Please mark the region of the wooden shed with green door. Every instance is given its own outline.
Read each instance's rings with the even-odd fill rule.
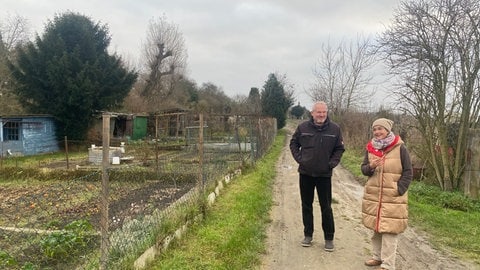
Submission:
[[[114,123],[113,128],[113,134],[112,134],[114,138],[126,138],[132,140],[137,140],[144,139],[147,135],[147,116],[139,114],[117,114],[111,119]]]

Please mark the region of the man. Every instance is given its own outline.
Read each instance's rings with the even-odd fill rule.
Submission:
[[[298,125],[290,141],[290,149],[294,158],[299,165],[298,169],[301,200],[302,204],[302,216],[304,228],[304,238],[301,244],[306,247],[311,246],[314,229],[313,207],[314,193],[316,188],[321,210],[322,226],[325,243],[324,249],[327,251],[334,251],[334,234],[335,230],[333,212],[331,207],[332,195],[332,187],[331,180],[333,168],[337,166],[345,150],[341,131],[338,125],[330,120],[328,116],[328,105],[324,102],[316,102],[313,106],[311,113],[311,119]]]

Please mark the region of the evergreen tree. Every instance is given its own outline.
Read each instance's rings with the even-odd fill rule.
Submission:
[[[53,21],[49,21],[42,37],[37,36],[34,42],[28,43],[26,47],[20,49],[16,63],[10,63],[9,66],[18,84],[16,92],[23,106],[31,113],[53,115],[57,121],[57,135],[59,139],[66,135],[73,140],[83,140],[93,119],[92,115],[96,111],[112,109],[121,104],[138,76],[136,73],[128,70],[124,67],[120,57],[116,55],[110,55],[107,50],[110,40],[107,27],[98,23],[94,23],[87,17],[76,13],[68,12],[60,15],[56,15]]]
[[[296,119],[300,119],[305,113],[307,110],[307,109],[303,107],[299,104],[297,105],[292,107],[291,110],[291,115],[295,117]]]
[[[286,114],[290,106],[293,105],[293,100],[286,95],[284,88],[282,84],[273,73],[268,76],[268,79],[265,83],[263,90],[261,94],[261,102],[262,112],[264,115],[271,116],[277,119],[277,129],[283,128],[286,124]]]
[[[255,114],[259,114],[261,111],[261,98],[260,93],[258,88],[254,87],[252,87],[249,93],[249,95],[247,101],[247,106],[249,110],[250,113]]]

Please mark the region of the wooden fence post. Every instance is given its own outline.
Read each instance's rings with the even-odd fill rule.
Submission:
[[[471,198],[476,199],[480,198],[480,142],[480,137],[478,134],[478,129],[472,129],[469,131],[468,142],[467,140],[466,166],[463,178],[464,182],[464,194]]]
[[[202,193],[203,191],[203,185],[204,187],[203,178],[203,165],[204,161],[203,158],[204,143],[203,128],[204,124],[203,113],[199,113],[199,129],[198,146],[199,166],[198,184],[201,189]]]
[[[108,180],[109,155],[110,133],[110,115],[105,113],[102,116],[103,120],[102,139],[102,183],[101,206],[100,205],[101,213],[101,248],[100,269],[107,270],[109,250],[108,227],[108,205],[109,187]]]

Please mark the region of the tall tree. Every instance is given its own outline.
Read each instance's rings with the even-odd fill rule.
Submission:
[[[261,94],[261,100],[262,114],[273,117],[277,119],[277,128],[279,129],[283,128],[286,124],[286,115],[289,107],[292,106],[294,101],[292,97],[287,95],[284,90],[284,87],[280,81],[278,80],[276,75],[272,73],[268,77],[267,81],[266,81]]]
[[[326,101],[329,105],[329,109],[333,111],[337,114],[341,114],[351,108],[356,107],[362,107],[371,96],[367,89],[373,77],[368,73],[375,63],[374,53],[369,52],[370,44],[370,39],[366,38],[358,37],[356,41],[352,41],[349,43],[341,42],[336,48],[329,43],[322,45],[321,51],[321,55],[313,70],[316,82],[306,93],[314,100],[321,100]]]
[[[0,114],[18,114],[23,112],[23,108],[21,107],[15,94],[12,90],[14,87],[14,83],[11,72],[8,68],[8,59],[14,59],[16,56],[16,47],[25,44],[28,40],[29,32],[28,21],[23,17],[19,15],[7,15],[4,19],[0,21]]]
[[[290,102],[290,106],[292,106],[294,104],[295,100],[294,93],[295,95],[295,85],[292,83],[290,81],[285,73],[283,74],[276,72],[274,74],[277,79],[283,87],[285,98],[287,100]]]
[[[395,92],[405,105],[403,109],[415,117],[419,123],[418,127],[425,141],[425,147],[418,152],[424,160],[428,162],[439,185],[445,190],[452,190],[460,186],[465,163],[466,140],[469,128],[477,123],[480,107],[479,77],[480,61],[480,2],[472,0],[421,0],[417,1],[402,2],[394,17],[391,27],[384,32],[379,41],[382,53],[390,66],[392,73],[396,75],[402,86]]]
[[[304,107],[300,105],[300,103],[296,104],[298,105],[292,107],[290,112],[293,117],[294,115],[295,119],[301,119],[301,117],[305,115],[306,111],[307,112],[309,111]]]
[[[249,95],[247,101],[247,106],[249,110],[249,113],[256,114],[260,114],[261,112],[261,98],[259,89],[255,87],[252,87],[249,93]]]
[[[145,79],[146,81],[142,94],[146,98],[149,111],[156,111],[167,102],[172,103],[172,96],[174,96],[176,90],[180,90],[176,87],[184,75],[186,65],[187,55],[184,38],[177,25],[173,23],[168,22],[164,16],[156,19],[152,19],[149,23],[146,43],[144,46],[144,50],[146,69]]]
[[[211,113],[222,114],[229,114],[232,108],[231,105],[231,100],[224,92],[221,88],[210,82],[206,83],[203,83],[198,92],[198,102],[196,105],[196,109],[202,111]]]
[[[250,91],[248,96],[238,94],[232,97],[232,114],[253,115],[261,115],[261,109],[260,92],[258,88],[252,87]]]
[[[27,108],[30,113],[51,114],[57,119],[57,137],[67,136],[71,139],[83,140],[93,119],[91,114],[96,111],[112,109],[121,104],[137,77],[136,73],[128,70],[123,66],[121,58],[116,55],[110,55],[107,50],[110,42],[107,26],[92,22],[91,18],[72,12],[68,12],[54,16],[54,21],[49,21],[42,37],[37,36],[34,42],[29,42],[26,47],[19,50],[17,62],[11,62],[9,66],[18,84],[16,91],[21,103]]]
[[[19,45],[24,44],[28,41],[30,31],[29,30],[29,25],[27,19],[17,14],[13,15],[8,14],[3,21],[0,21],[0,50],[4,49],[7,51],[12,51],[15,47]]]

